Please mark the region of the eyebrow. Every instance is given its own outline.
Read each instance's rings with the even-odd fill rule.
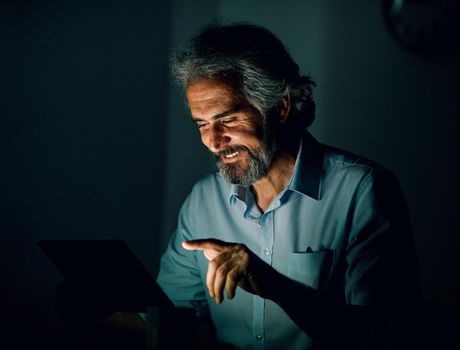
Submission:
[[[214,120],[223,118],[240,110],[240,106],[236,106],[228,110],[217,114],[212,116],[211,119],[215,119]],[[195,121],[200,121],[203,119],[197,118],[192,116],[192,120]]]

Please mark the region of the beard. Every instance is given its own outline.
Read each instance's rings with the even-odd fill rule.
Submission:
[[[240,145],[231,146],[220,152],[212,154],[215,156],[218,168],[223,177],[229,182],[233,184],[237,184],[245,186],[249,186],[253,184],[262,177],[266,175],[272,163],[274,157],[278,149],[278,145],[274,136],[266,126],[264,126],[261,135],[261,141],[260,145],[252,148]],[[222,161],[222,157],[236,152],[246,152],[248,156],[246,160],[241,160],[230,163],[225,163]]]

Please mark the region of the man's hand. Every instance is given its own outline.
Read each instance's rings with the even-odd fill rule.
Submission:
[[[268,280],[276,275],[276,271],[258,257],[243,244],[225,242],[215,239],[202,239],[198,240],[184,241],[181,245],[188,250],[202,250],[209,263],[206,279],[206,283],[210,296],[215,299],[218,305],[223,301],[223,292],[226,287],[228,299],[232,299],[235,294],[236,287],[239,286],[248,292],[264,297],[266,297],[267,291],[266,287],[272,283]]]

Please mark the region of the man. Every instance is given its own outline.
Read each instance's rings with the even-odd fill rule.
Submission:
[[[395,310],[418,300],[418,274],[408,215],[400,188],[395,177],[381,166],[352,154],[318,143],[305,129],[313,123],[315,107],[312,97],[313,81],[299,74],[299,68],[276,37],[266,29],[246,24],[208,26],[181,51],[175,54],[172,61],[173,75],[184,88],[192,117],[199,130],[202,142],[215,157],[219,170],[197,183],[181,209],[177,228],[162,259],[158,283],[177,306],[195,308],[199,315],[209,311],[221,342],[247,349],[307,349],[325,346],[376,347],[387,328],[378,326],[387,319],[373,316],[375,310]],[[372,313],[352,305],[369,307]]]

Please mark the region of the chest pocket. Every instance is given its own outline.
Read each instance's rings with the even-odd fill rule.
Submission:
[[[317,289],[320,287],[320,283],[327,273],[331,265],[332,259],[332,250],[320,250],[322,251],[312,252],[290,253],[288,259],[288,276],[293,279],[301,283]]]

